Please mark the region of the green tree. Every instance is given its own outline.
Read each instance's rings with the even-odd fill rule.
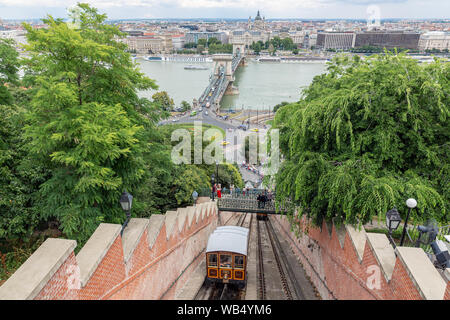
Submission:
[[[285,160],[276,176],[278,198],[285,199],[290,198],[297,204],[301,214],[305,214],[318,224],[324,219],[335,218],[339,221],[354,224],[368,222],[375,215],[381,216],[395,205],[403,215],[407,211],[405,200],[411,197],[418,200],[418,214],[413,210],[413,218],[423,220],[432,217],[443,222],[449,222],[446,206],[449,201],[450,144],[449,109],[449,65],[437,60],[431,64],[423,65],[403,54],[392,54],[387,52],[383,55],[374,55],[362,61],[359,57],[337,56],[328,67],[328,73],[315,77],[312,84],[305,90],[302,99],[279,109],[274,120],[274,128],[280,129],[280,148]]]
[[[197,44],[192,42],[184,44],[184,48],[189,49],[196,48],[197,46]]]
[[[182,112],[183,112],[191,110],[191,105],[186,101],[184,99],[181,103]]]
[[[281,44],[280,45],[283,50],[292,50],[296,47],[294,43],[293,42],[292,38],[288,37],[281,40]]]
[[[173,99],[171,98],[170,97],[166,91],[162,91],[154,94],[152,96],[153,101],[158,105],[164,110],[168,111],[172,110],[174,105],[175,105]]]
[[[197,47],[200,46],[206,47],[207,45],[207,40],[205,39],[198,39],[197,43]]]
[[[0,105],[8,105],[12,103],[12,95],[6,86],[16,85],[18,81],[18,75],[17,75],[19,64],[18,57],[18,53],[14,47],[14,41],[9,39],[4,39],[0,38]]]
[[[284,106],[289,104],[290,103],[284,101],[282,102],[281,103],[274,106],[273,111],[275,113],[276,113],[278,109]]]
[[[50,177],[40,186],[38,208],[43,219],[57,218],[65,235],[83,242],[90,236],[100,222],[121,223],[124,219],[118,200],[123,190],[134,192],[145,177],[148,155],[153,152],[150,143],[156,133],[156,124],[162,113],[160,106],[138,96],[138,90],[157,89],[154,81],[144,76],[133,63],[125,45],[117,40],[125,36],[116,26],[105,24],[106,16],[86,4],[78,4],[70,16],[73,24],[69,25],[61,20],[49,16],[42,20],[49,28],[35,29],[28,24],[23,24],[27,31],[27,50],[31,58],[24,60],[26,68],[26,81],[35,88],[28,117],[29,121],[25,131],[30,154],[51,172]]]
[[[275,55],[276,49],[272,43],[270,43],[269,46],[268,50],[271,55]]]
[[[222,44],[221,41],[214,37],[212,37],[208,39],[207,42],[208,47],[212,45],[220,45]]]

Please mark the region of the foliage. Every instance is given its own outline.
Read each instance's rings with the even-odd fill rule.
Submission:
[[[222,44],[218,43],[220,44],[211,44],[208,48],[209,55],[210,54],[225,53],[229,53],[230,55],[233,51],[233,47],[232,44]]]
[[[197,43],[197,47],[200,46],[206,47],[207,43],[207,40],[205,39],[198,39]]]
[[[210,37],[207,41],[207,43],[208,47],[212,45],[218,45],[222,44],[221,41],[214,37]]]
[[[114,26],[104,24],[106,17],[86,4],[78,4],[76,10],[72,11],[70,25],[50,16],[42,20],[49,28],[35,29],[25,23],[28,43],[25,47],[31,57],[23,60],[26,70],[25,82],[32,86],[33,95],[28,116],[29,122],[25,128],[25,137],[29,139],[28,150],[37,162],[52,172],[50,176],[40,187],[36,205],[39,209],[41,218],[48,219],[56,218],[66,236],[83,242],[90,236],[100,222],[122,223],[124,217],[117,200],[123,190],[134,191],[145,177],[145,161],[153,151],[149,145],[156,134],[154,129],[162,114],[159,105],[138,97],[137,90],[156,89],[154,82],[139,72],[124,44],[115,39],[125,36]]]
[[[196,48],[197,46],[197,44],[193,42],[188,42],[190,43],[185,43],[184,46],[184,48],[189,49]]]
[[[164,110],[169,111],[173,109],[174,103],[173,99],[171,98],[170,97],[166,91],[160,91],[162,92],[158,92],[152,95],[153,102],[155,102],[160,108]]]
[[[184,99],[181,103],[181,108],[182,112],[188,111],[192,109],[191,105],[186,101]]]
[[[18,75],[17,75],[19,64],[18,57],[18,53],[14,47],[14,41],[10,39],[6,39],[0,38],[0,105],[6,105],[12,103],[12,96],[8,89],[5,85],[17,84],[18,80]]]
[[[382,215],[395,205],[404,216],[407,211],[405,200],[412,197],[418,200],[418,211],[413,211],[414,218],[423,221],[430,217],[443,221],[449,221],[446,206],[450,199],[449,176],[450,135],[449,120],[449,65],[437,60],[431,64],[423,65],[405,55],[387,52],[383,55],[375,55],[363,60],[358,57],[338,56],[329,64],[327,73],[315,77],[312,84],[305,90],[300,101],[282,107],[277,111],[273,127],[280,130],[280,151],[285,160],[276,176],[278,198],[283,199],[291,198],[299,207],[300,213],[309,216],[317,223],[336,217],[338,221],[354,224],[367,222],[375,215]]]
[[[274,106],[273,111],[275,114],[279,108],[288,104],[290,103],[284,101],[282,102],[281,103]]]

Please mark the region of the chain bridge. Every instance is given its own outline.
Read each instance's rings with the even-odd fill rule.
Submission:
[[[205,107],[211,107],[215,109],[220,108],[220,103],[225,93],[235,94],[237,92],[237,88],[233,87],[232,83],[234,82],[234,74],[238,67],[245,63],[245,44],[235,44],[233,46],[233,54],[217,54],[213,55],[214,67],[214,73],[211,75],[209,84],[198,100],[198,105]]]

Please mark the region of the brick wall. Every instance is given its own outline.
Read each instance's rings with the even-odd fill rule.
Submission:
[[[217,225],[218,211],[215,203],[204,201],[195,207],[181,208],[163,215],[153,216],[149,219],[131,219],[121,236],[121,225],[101,224],[76,257],[73,251],[76,244],[74,240],[49,239],[21,266],[19,274],[13,276],[0,287],[0,299],[149,299],[172,298],[187,280],[187,275],[201,262],[209,235]],[[26,284],[25,279],[33,279],[33,283]]]
[[[332,224],[324,223],[321,228],[312,226],[304,217],[291,225],[286,216],[271,216],[274,227],[290,244],[292,250],[302,264],[306,273],[311,279],[323,299],[362,299],[366,300],[415,299],[449,299],[449,283],[436,270],[420,248],[398,248],[396,252],[384,239],[385,235],[371,234],[366,234],[364,229],[358,231],[346,226],[338,228]]]

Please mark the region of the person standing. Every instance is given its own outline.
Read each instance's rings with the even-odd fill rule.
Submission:
[[[212,201],[214,201],[214,197],[217,189],[217,187],[215,183],[212,187]]]
[[[217,188],[217,197],[220,198],[221,198],[221,185],[219,184]]]

